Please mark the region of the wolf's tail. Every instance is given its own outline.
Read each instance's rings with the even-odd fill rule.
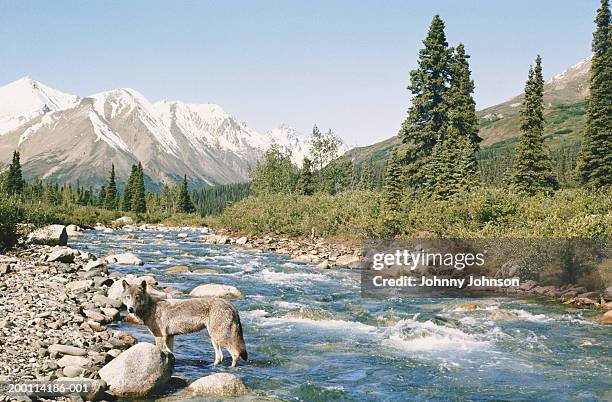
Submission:
[[[248,358],[248,352],[247,354],[246,346],[244,341],[242,328],[239,315],[236,314],[235,320],[232,326],[231,332],[233,345],[238,349],[240,357],[246,362]]]

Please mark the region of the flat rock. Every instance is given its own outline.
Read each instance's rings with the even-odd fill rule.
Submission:
[[[69,248],[61,248],[63,249],[58,249],[51,252],[47,257],[46,262],[53,262],[70,263],[74,261],[75,257],[76,251]]]
[[[104,260],[102,259],[97,259],[95,260],[91,260],[85,265],[84,269],[85,271],[89,271],[97,268],[104,267],[106,264]]]
[[[110,306],[117,309],[121,307],[122,304],[120,300],[114,299],[101,295],[98,294],[93,296],[92,301],[95,304],[99,307],[103,307]]]
[[[229,299],[235,298],[240,299],[244,297],[238,288],[229,285],[213,284],[206,284],[195,287],[190,293],[191,296],[196,297],[217,297]]]
[[[60,367],[73,366],[86,367],[91,365],[91,364],[90,360],[84,357],[80,356],[77,356],[65,355],[57,361],[57,363]]]
[[[75,281],[69,282],[65,285],[67,290],[74,292],[84,291],[88,289],[93,285],[93,281],[91,280],[81,280],[79,281]]]
[[[124,253],[118,254],[110,255],[106,257],[105,261],[110,264],[129,265],[144,265],[144,262],[140,259],[133,253]]]
[[[85,373],[85,369],[83,367],[77,366],[65,366],[62,371],[65,376],[71,378],[78,377]]]
[[[99,377],[107,383],[111,392],[116,396],[122,398],[131,398],[144,397],[151,394],[163,391],[171,377],[174,365],[174,358],[172,354],[163,353],[155,345],[148,343],[138,343],[122,353],[102,368],[99,372]]]
[[[187,390],[188,392],[198,396],[212,396],[233,397],[242,396],[248,393],[248,389],[238,377],[232,374],[226,373],[218,373],[203,377],[190,384]]]
[[[354,268],[359,268],[361,265],[361,261],[359,257],[352,255],[342,255],[336,259],[336,265],[345,267]]]
[[[57,354],[75,356],[87,356],[87,350],[78,347],[66,345],[58,344],[53,344],[48,347],[48,352],[52,355]]]

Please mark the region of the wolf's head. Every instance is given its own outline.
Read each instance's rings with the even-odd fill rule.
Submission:
[[[129,313],[133,313],[137,315],[146,310],[148,302],[147,285],[146,281],[143,280],[140,285],[130,285],[125,279],[122,282],[123,289],[121,297],[124,304],[126,306]]]

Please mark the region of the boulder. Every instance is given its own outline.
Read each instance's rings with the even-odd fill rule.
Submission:
[[[116,254],[107,256],[105,260],[108,264],[131,265],[144,265],[144,262],[140,259],[134,254],[127,252],[129,253]]]
[[[609,287],[605,289],[601,296],[605,301],[612,301],[612,287]]]
[[[77,251],[69,248],[61,248],[54,250],[49,254],[48,253],[46,260],[47,262],[51,262],[72,263],[75,258],[75,254],[77,254]]]
[[[299,255],[296,255],[294,259],[298,261],[309,262],[319,262],[320,260],[321,259],[317,256],[312,254],[303,254]]]
[[[179,233],[178,235],[177,233],[177,238],[182,239],[188,238],[189,235],[186,233]]]
[[[248,389],[238,377],[232,374],[226,373],[218,373],[203,377],[190,384],[186,391],[197,396],[210,396],[233,397],[243,396],[248,393]]]
[[[236,298],[240,299],[244,297],[238,288],[229,285],[213,284],[206,284],[195,287],[190,293],[191,296],[196,297],[217,297],[229,299]]]
[[[84,374],[85,372],[85,368],[78,366],[65,366],[62,371],[65,376],[71,378],[78,377]]]
[[[114,226],[116,226],[121,227],[127,225],[132,225],[134,222],[132,218],[128,216],[123,216],[113,221],[110,223]]]
[[[65,226],[61,225],[50,225],[43,228],[34,231],[28,235],[28,240],[30,243],[37,244],[52,245],[67,246],[68,236]]]
[[[536,282],[532,280],[528,280],[524,282],[518,287],[519,290],[527,292],[527,291],[531,291],[533,288],[537,287],[537,282]]]
[[[121,398],[138,398],[163,391],[170,380],[174,366],[174,356],[163,352],[153,344],[147,343],[138,343],[125,351],[103,367],[99,372],[99,377],[108,384],[110,392]]]
[[[147,283],[147,292],[155,295],[162,298],[169,298],[169,296],[164,292],[158,290],[153,287],[157,282],[154,277],[148,276],[144,276],[136,277],[130,274],[125,277],[126,278],[116,280],[109,289],[107,294],[108,298],[117,300],[121,300],[121,296],[123,289],[122,281],[125,280],[131,285],[140,285],[144,279]]]
[[[248,240],[249,239],[245,236],[244,236],[237,239],[236,239],[235,243],[239,245],[243,245],[247,244]]]
[[[113,398],[105,392],[109,389],[107,385],[104,381],[87,378],[78,378],[78,382],[84,385],[84,392],[78,393],[78,394],[82,399],[79,400],[94,401],[110,400]],[[57,382],[65,381],[74,382],[76,379],[66,376],[57,378]],[[75,399],[70,398],[71,401]]]
[[[93,296],[92,301],[96,306],[101,307],[111,306],[112,308],[116,308],[116,309],[120,308],[122,304],[120,300],[110,298],[102,295],[97,294]]]
[[[319,269],[328,269],[330,268],[329,263],[327,260],[325,260],[317,264],[316,268]]]
[[[355,268],[360,268],[361,266],[361,261],[359,257],[352,255],[342,255],[336,259],[336,265],[344,267]]]

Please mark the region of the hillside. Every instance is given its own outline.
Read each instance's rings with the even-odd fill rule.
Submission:
[[[545,115],[545,140],[554,149],[567,145],[576,144],[579,139],[584,126],[585,100],[588,93],[588,85],[591,60],[587,58],[557,75],[545,83],[544,89]],[[481,146],[484,149],[501,147],[514,144],[520,132],[520,125],[519,112],[523,96],[519,95],[507,101],[477,112],[480,124],[479,134],[483,139]],[[343,158],[352,159],[356,165],[371,160],[376,164],[383,164],[386,160],[391,149],[399,143],[399,138],[395,136],[370,146],[355,148],[346,153]]]

